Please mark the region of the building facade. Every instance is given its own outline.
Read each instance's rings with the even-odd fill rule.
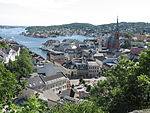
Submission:
[[[64,52],[55,51],[53,50],[49,50],[49,52],[47,54],[47,60],[60,63],[61,64],[65,62],[66,60],[66,58]]]
[[[94,61],[90,61],[89,63],[88,61],[88,77],[95,77],[99,75],[100,70],[100,66]]]

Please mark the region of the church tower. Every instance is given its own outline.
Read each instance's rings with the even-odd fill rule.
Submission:
[[[119,29],[118,16],[117,18],[117,22],[116,29],[114,37],[114,48],[117,50],[119,50],[120,46],[119,39]]]

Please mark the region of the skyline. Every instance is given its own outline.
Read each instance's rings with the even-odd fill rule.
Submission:
[[[129,1],[129,0],[124,1],[122,0],[115,0],[111,1],[107,0],[29,0],[0,0],[0,25],[8,25],[29,26],[40,26],[59,25],[73,23],[89,23],[95,25],[107,24],[111,23],[115,23],[116,21],[117,16],[119,16],[119,22],[150,22],[150,16],[146,14],[150,9],[149,4],[150,2],[147,0],[138,1],[136,0]]]

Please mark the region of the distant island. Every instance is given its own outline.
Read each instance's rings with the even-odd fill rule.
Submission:
[[[21,26],[10,26],[4,25],[0,25],[0,29],[4,29],[17,28]]]
[[[101,25],[94,25],[86,23],[73,23],[69,24],[60,25],[52,26],[36,26],[28,27],[26,28],[26,32],[24,32],[21,34],[25,36],[36,37],[45,38],[50,37],[67,36],[81,35],[82,36],[97,37],[102,36],[104,34],[108,33],[112,33],[114,32],[116,27],[116,23],[107,24]],[[150,33],[150,23],[140,22],[120,22],[119,25],[119,31],[122,33],[139,34],[145,32]]]

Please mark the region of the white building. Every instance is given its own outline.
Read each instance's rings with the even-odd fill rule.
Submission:
[[[57,68],[59,67],[52,65],[54,64],[48,63],[46,65],[45,63],[43,67],[37,67],[37,73],[33,73],[31,77],[28,80],[27,84],[26,84],[28,88],[33,89],[37,91],[41,91],[50,90],[56,93],[58,93],[62,91],[70,88],[70,82],[67,76],[62,72]]]
[[[20,47],[18,50],[19,51],[16,51],[10,48],[0,48],[0,56],[2,57],[3,61],[5,64],[9,63],[10,59],[11,61],[15,61],[16,60],[16,56],[19,56],[20,51]]]
[[[89,77],[93,77],[98,76],[100,71],[100,67],[97,62],[93,61],[88,61],[88,72],[89,70],[88,75]]]

